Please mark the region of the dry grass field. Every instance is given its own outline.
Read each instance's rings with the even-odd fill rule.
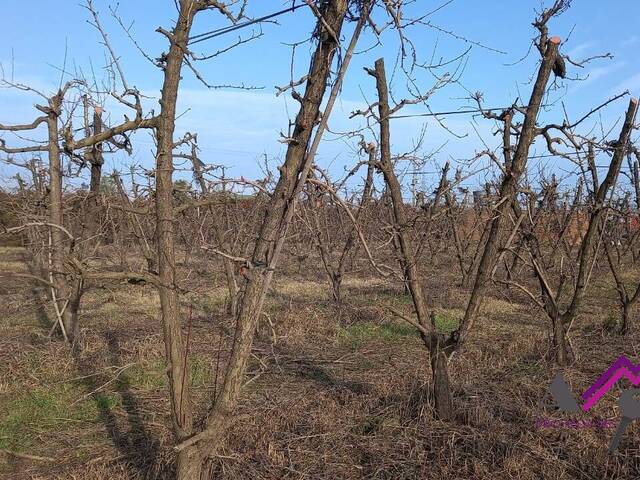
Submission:
[[[387,306],[411,312],[411,299],[398,288],[374,277],[346,278],[344,304],[331,302],[328,284],[311,256],[299,275],[293,266],[277,273],[254,344],[244,394],[226,445],[214,461],[219,478],[408,479],[630,479],[640,477],[640,425],[630,425],[616,454],[606,452],[613,429],[536,429],[536,417],[565,418],[569,416],[539,406],[557,369],[545,358],[547,324],[539,311],[514,292],[492,290],[483,305],[479,321],[463,355],[450,360],[457,418],[450,422],[437,421],[427,408],[430,382],[428,357],[415,328],[392,317]],[[0,333],[0,479],[152,479],[169,477],[174,457],[158,296],[153,286],[109,282],[93,285],[82,302],[82,352],[73,354],[65,343],[47,338],[54,314],[43,288],[24,278],[4,281],[0,287],[3,310]],[[184,283],[190,292],[181,297],[185,338],[189,338],[190,380],[201,412],[217,387],[233,331],[231,318],[224,314],[224,291],[206,286],[222,282],[221,272],[208,276],[190,273]],[[587,304],[570,335],[578,359],[563,371],[577,397],[620,353],[636,359],[640,336],[635,325],[626,337],[605,334],[604,324],[615,311],[613,285],[606,274],[594,279]],[[455,329],[468,292],[458,288],[443,289],[441,285],[456,285],[451,268],[440,264],[437,275],[427,280],[426,293],[438,308],[438,328]],[[2,247],[0,270],[29,272],[27,255],[20,247]],[[617,395],[609,394],[586,416],[618,420]]]

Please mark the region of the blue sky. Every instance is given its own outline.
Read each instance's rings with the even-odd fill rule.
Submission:
[[[187,131],[198,132],[203,162],[228,165],[232,175],[254,178],[262,176],[259,164],[264,155],[276,163],[286,148],[278,142],[279,132],[286,132],[289,117],[293,117],[297,105],[287,94],[276,98],[274,86],[289,83],[292,49],[286,45],[306,39],[313,28],[314,19],[306,7],[278,18],[278,24],[264,24],[262,37],[222,56],[200,64],[199,68],[210,84],[244,84],[265,88],[251,91],[225,89],[209,90],[185,69],[180,98],[177,136]],[[435,28],[416,26],[407,32],[423,60],[453,58],[471,46],[460,81],[436,93],[428,102],[433,111],[449,111],[469,106],[468,92],[482,91],[487,106],[507,106],[517,98],[529,99],[531,77],[539,57],[534,51],[521,62],[511,65],[527,53],[534,30],[531,24],[540,1],[487,1],[455,0],[428,18],[432,23],[461,37],[457,39]],[[103,78],[106,55],[97,31],[87,23],[90,14],[74,0],[3,1],[3,27],[0,31],[0,58],[6,75],[49,92],[57,87],[66,53],[66,68]],[[627,89],[637,96],[640,92],[640,67],[637,62],[640,35],[636,29],[640,13],[640,2],[582,0],[550,24],[550,32],[566,40],[563,51],[576,59],[611,52],[614,59],[594,61],[583,69],[569,66],[569,75],[586,78],[579,82],[565,82],[553,95],[555,100],[562,96],[565,107],[573,119],[615,94]],[[398,153],[409,150],[426,125],[424,152],[438,152],[424,170],[433,171],[447,159],[471,158],[484,144],[495,145],[491,122],[468,115],[446,117],[446,127],[465,138],[455,138],[430,117],[393,121],[393,150]],[[392,31],[382,37],[382,46],[355,57],[330,125],[333,130],[353,130],[363,125],[361,120],[348,120],[349,113],[374,98],[373,81],[361,68],[372,65],[377,56],[384,56],[389,70],[393,67],[398,51],[397,36]],[[130,83],[150,97],[146,106],[156,108],[162,80],[161,73],[142,57],[107,10],[116,2],[93,0]],[[132,0],[120,4],[117,9],[137,40],[152,57],[157,57],[167,47],[164,37],[154,31],[159,25],[169,29],[176,15],[173,0]],[[39,113],[31,106],[38,100],[27,93],[2,89],[0,93],[0,123],[18,123],[32,120]],[[337,176],[357,160],[357,148],[328,134],[320,149],[319,162]],[[153,166],[152,139],[139,133],[133,157],[118,154],[107,159],[107,170],[133,165]],[[251,0],[247,12],[255,17],[288,6],[291,1]],[[198,15],[193,34],[227,25],[219,15],[207,12]],[[601,112],[605,127],[613,125],[623,115],[627,100],[621,100]],[[236,33],[198,44],[200,53],[211,53],[238,39]],[[298,47],[294,66],[297,77],[307,71],[310,48],[307,44]],[[431,11],[443,1],[419,0],[407,10],[407,17]],[[558,105],[541,114],[541,120],[562,121],[562,106]],[[105,108],[112,124],[121,120],[123,109],[108,103]],[[426,72],[416,75],[416,82],[425,90],[435,83],[433,77]],[[396,74],[392,87],[400,99],[405,91],[405,79]],[[362,47],[372,46],[373,36],[368,31],[360,42]],[[6,179],[14,170],[0,164],[0,178]],[[424,105],[408,107],[403,113],[425,112]],[[18,144],[20,140],[10,135],[4,136],[8,143]],[[426,174],[425,183],[432,183],[434,178]],[[595,118],[584,130],[595,126]],[[538,153],[544,153],[540,145],[535,146]],[[352,25],[344,31],[349,35]]]

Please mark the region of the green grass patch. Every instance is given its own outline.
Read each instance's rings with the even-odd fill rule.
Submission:
[[[165,361],[155,361],[147,364],[138,364],[129,369],[126,374],[130,386],[140,390],[150,391],[151,390],[156,390],[164,387],[168,384],[168,379],[166,371],[166,365]]]
[[[73,401],[81,396],[83,392],[76,389],[70,385],[61,385],[49,390],[43,389],[37,389],[4,402],[0,411],[0,448],[20,452],[33,445],[36,436],[51,431],[63,431],[78,421],[94,422],[98,420],[98,403],[102,402],[108,405],[116,405],[116,399],[105,395],[98,400],[88,398],[72,406]]]
[[[413,305],[413,299],[411,295],[409,294],[402,294],[400,295],[394,295],[392,298],[392,303],[396,305]]]
[[[436,329],[439,333],[450,333],[454,331],[458,328],[460,323],[460,319],[454,314],[450,312],[445,311],[441,311],[436,313],[435,317]]]
[[[94,396],[95,405],[98,409],[102,411],[110,410],[121,405],[121,400],[119,396],[109,394],[99,393]]]
[[[369,292],[348,296],[348,302],[352,305],[380,306],[382,304],[397,307],[413,306],[413,300],[411,294],[402,294],[390,292]]]
[[[377,324],[365,322],[338,329],[337,334],[337,339],[344,344],[349,344],[353,348],[357,348],[371,340],[380,340],[390,342],[394,342],[401,341],[409,337],[419,337],[419,332],[415,327],[406,323],[393,323]],[[436,312],[436,328],[439,333],[447,334],[453,332],[459,327],[460,319],[458,312],[444,310]]]
[[[371,340],[375,339],[392,342],[401,340],[407,337],[417,337],[418,335],[416,328],[410,325],[391,323],[384,324],[360,323],[344,328],[339,328],[337,334],[337,339],[343,343],[349,344],[353,347],[356,348]]]

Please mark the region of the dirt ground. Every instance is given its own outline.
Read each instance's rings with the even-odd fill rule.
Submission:
[[[547,324],[541,312],[515,293],[491,290],[466,349],[450,361],[457,417],[453,422],[436,421],[428,407],[430,379],[428,357],[414,328],[391,317],[388,305],[411,312],[411,301],[399,287],[370,276],[348,276],[344,304],[335,305],[316,259],[311,258],[299,274],[294,266],[278,273],[257,335],[242,402],[225,448],[214,461],[219,479],[363,479],[640,479],[640,425],[630,425],[616,454],[606,451],[614,429],[537,429],[536,418],[606,418],[618,423],[617,394],[611,391],[591,412],[572,416],[541,405],[557,369],[545,359]],[[27,278],[2,280],[0,288],[3,310],[0,322],[0,479],[170,479],[173,455],[158,297],[152,286],[110,282],[95,284],[82,300],[82,352],[74,355],[61,341],[47,337],[55,316],[43,288]],[[224,289],[209,286],[222,284],[221,270],[214,274],[192,271],[183,275],[188,293],[182,296],[185,334],[189,338],[190,378],[201,411],[216,388],[233,333],[231,319],[224,314]],[[571,340],[578,359],[563,371],[576,398],[622,353],[637,361],[640,335],[635,323],[626,338],[607,334],[602,326],[615,311],[613,286],[607,275],[596,275],[585,308],[572,329]],[[441,264],[426,285],[427,297],[438,307],[443,329],[453,325],[465,305],[467,292],[457,287],[454,268]],[[29,273],[25,251],[16,247],[0,248],[0,270]]]

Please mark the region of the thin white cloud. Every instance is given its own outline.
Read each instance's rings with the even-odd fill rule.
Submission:
[[[581,78],[587,77],[583,80],[579,81],[573,83],[569,90],[569,93],[573,94],[585,87],[598,81],[610,75],[625,66],[627,62],[620,61],[599,67],[590,68],[585,74],[581,71],[577,72]]]
[[[640,73],[636,73],[636,74],[630,77],[624,81],[620,83],[614,87],[613,91],[619,93],[623,91],[628,90],[632,95],[636,96],[640,95]]]
[[[588,77],[585,81],[585,83],[589,83],[593,82],[610,74],[618,70],[624,66],[627,62],[617,62],[605,66],[592,68],[587,72]]]
[[[592,41],[590,41],[579,44],[571,49],[567,54],[572,60],[579,60],[579,57],[596,45],[596,43]]]

